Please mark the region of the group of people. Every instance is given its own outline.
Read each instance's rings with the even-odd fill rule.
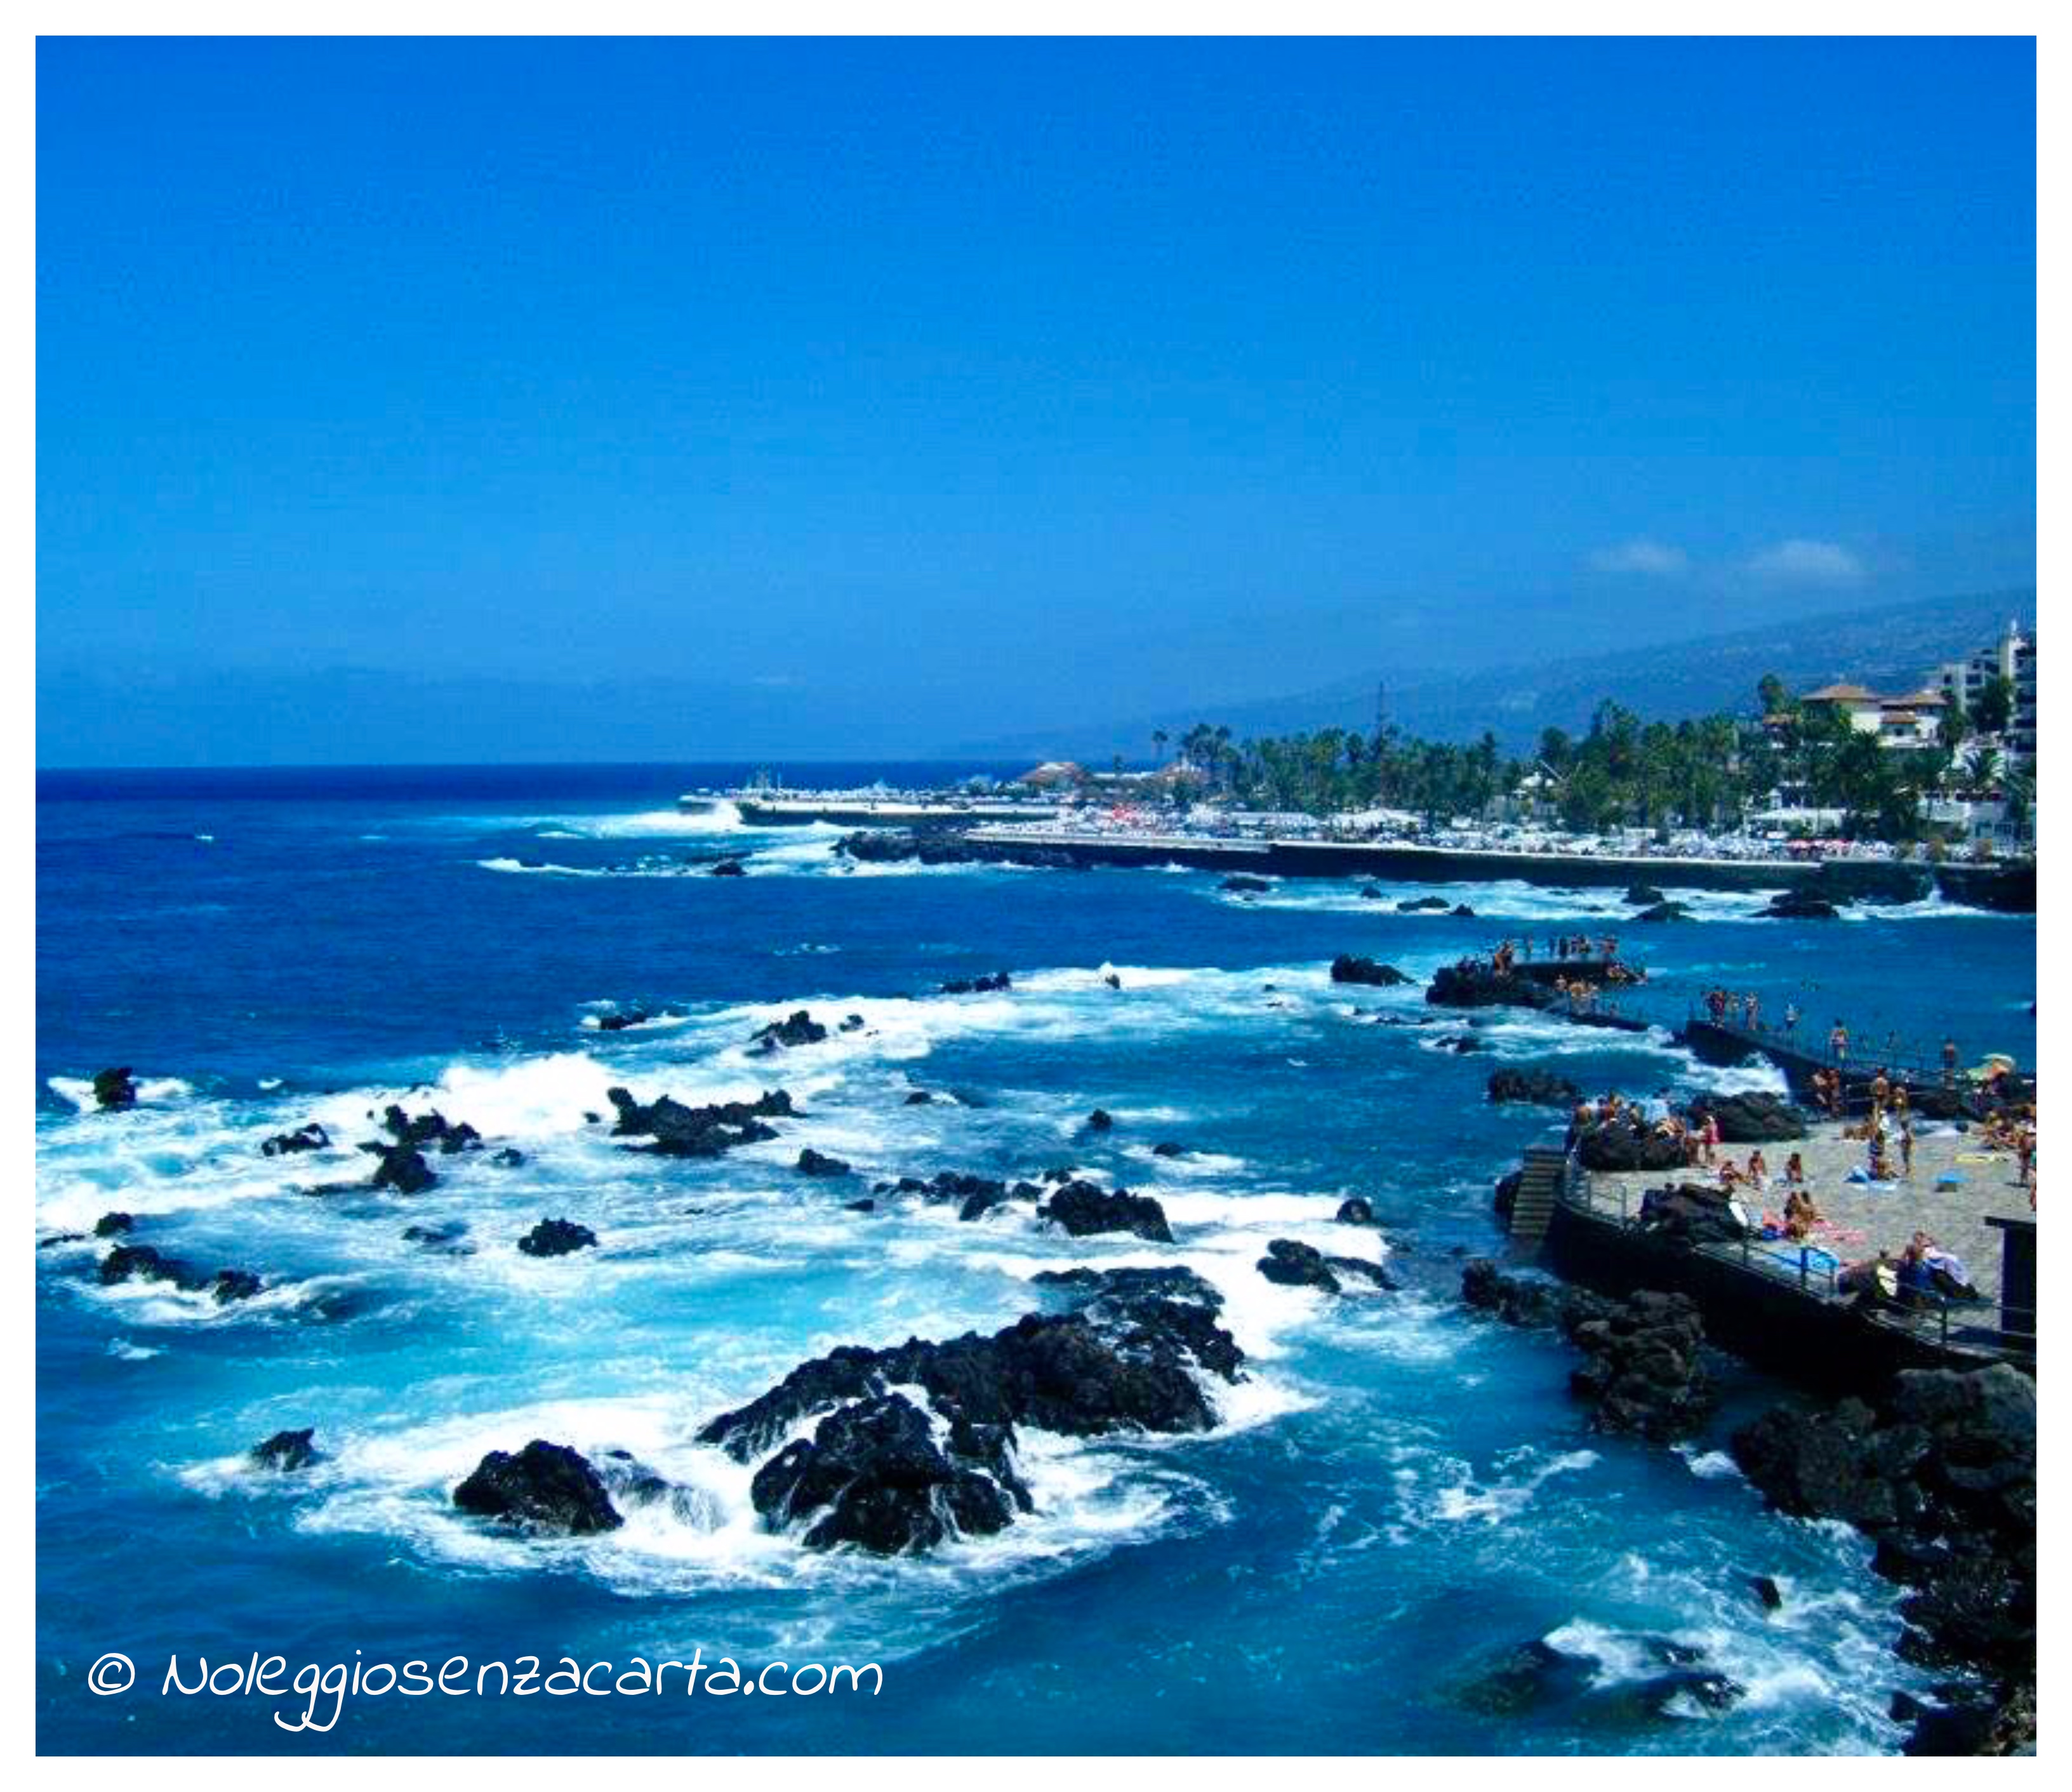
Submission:
[[[1753,992],[1733,992],[1720,986],[1707,990],[1702,1000],[1710,1018],[1715,1025],[1735,1027],[1753,1034],[1768,1031],[1758,995]],[[1784,1006],[1780,1031],[1786,1038],[1795,1036],[1801,1014],[1796,1005],[1788,1001]]]
[[[1544,943],[1552,959],[1561,961],[1600,957],[1608,961],[1615,960],[1618,944],[1617,936],[1603,936],[1593,941],[1589,935],[1554,935]],[[1521,936],[1519,955],[1528,960],[1533,956],[1534,938],[1527,933]]]
[[[1944,1247],[1928,1232],[1918,1230],[1898,1256],[1882,1249],[1873,1258],[1850,1264],[1839,1272],[1836,1285],[1840,1292],[1910,1304],[1926,1304],[1936,1300],[1975,1301],[1981,1298],[1963,1260]]]

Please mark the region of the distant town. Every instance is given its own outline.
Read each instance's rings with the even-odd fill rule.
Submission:
[[[1155,730],[1148,766],[1116,755],[1105,769],[1051,759],[1009,779],[974,779],[945,792],[783,792],[766,786],[741,793],[766,821],[828,820],[906,827],[947,822],[1080,832],[1401,841],[1513,849],[1683,853],[1727,859],[1803,855],[1976,859],[2025,857],[2034,841],[2037,743],[2035,631],[2012,623],[1967,657],[1934,668],[1914,689],[1885,694],[1846,680],[1795,693],[1773,674],[1760,680],[1747,712],[1648,721],[1614,701],[1601,702],[1583,733],[1546,727],[1530,755],[1506,755],[1492,731],[1467,744],[1412,737],[1379,715],[1371,734],[1340,727],[1240,741],[1208,721],[1175,734]]]

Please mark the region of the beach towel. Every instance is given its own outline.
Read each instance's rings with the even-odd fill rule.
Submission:
[[[1934,1186],[1939,1189],[1959,1187],[1967,1184],[1967,1179],[1960,1172],[1949,1171],[1939,1174],[1935,1180]]]

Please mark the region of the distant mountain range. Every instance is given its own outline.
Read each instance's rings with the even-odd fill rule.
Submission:
[[[1063,726],[965,744],[959,751],[984,759],[1064,757],[1099,764],[1119,752],[1132,761],[1148,758],[1157,729],[1174,738],[1198,721],[1227,725],[1240,740],[1338,726],[1371,731],[1382,687],[1389,720],[1410,734],[1444,740],[1469,740],[1490,729],[1507,751],[1524,751],[1548,725],[1581,732],[1599,702],[1609,697],[1646,719],[1672,720],[1714,712],[1753,713],[1757,683],[1771,672],[1801,692],[1842,679],[1893,692],[1916,688],[1939,666],[1985,647],[2011,619],[2032,627],[2037,606],[2033,587],[1821,614],[1799,626],[1771,624],[1640,649],[1614,650],[1442,676],[1388,668],[1301,693],[1204,710],[1174,709],[1094,729]]]

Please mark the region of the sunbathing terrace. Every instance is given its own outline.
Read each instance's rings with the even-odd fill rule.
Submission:
[[[1848,1171],[1867,1161],[1864,1142],[1844,1139],[1840,1123],[1819,1122],[1805,1139],[1762,1146],[1773,1178],[1768,1197],[1740,1196],[1751,1215],[1782,1208],[1782,1165],[1798,1149],[1824,1225],[1806,1244],[1753,1238],[1684,1248],[1641,1230],[1636,1223],[1646,1189],[1709,1179],[1704,1171],[1586,1172],[1566,1153],[1562,1132],[1554,1128],[1526,1153],[1526,1180],[1547,1190],[1538,1201],[1522,1189],[1511,1225],[1515,1251],[1544,1254],[1560,1274],[1612,1293],[1652,1287],[1679,1289],[1700,1300],[1709,1334],[1726,1346],[1785,1370],[1855,1385],[1898,1366],[2006,1358],[2034,1360],[2033,1215],[2011,1153],[1987,1153],[1955,1129],[1918,1125],[1913,1174],[1882,1188],[1848,1180]],[[1897,1256],[1918,1228],[1963,1260],[1983,1299],[1977,1304],[1943,1303],[1863,1314],[1834,1284],[1838,1269],[1886,1249]],[[2003,1286],[2004,1242],[2011,1227],[2028,1270],[2025,1285]],[[1744,1165],[1753,1146],[1721,1147]]]

